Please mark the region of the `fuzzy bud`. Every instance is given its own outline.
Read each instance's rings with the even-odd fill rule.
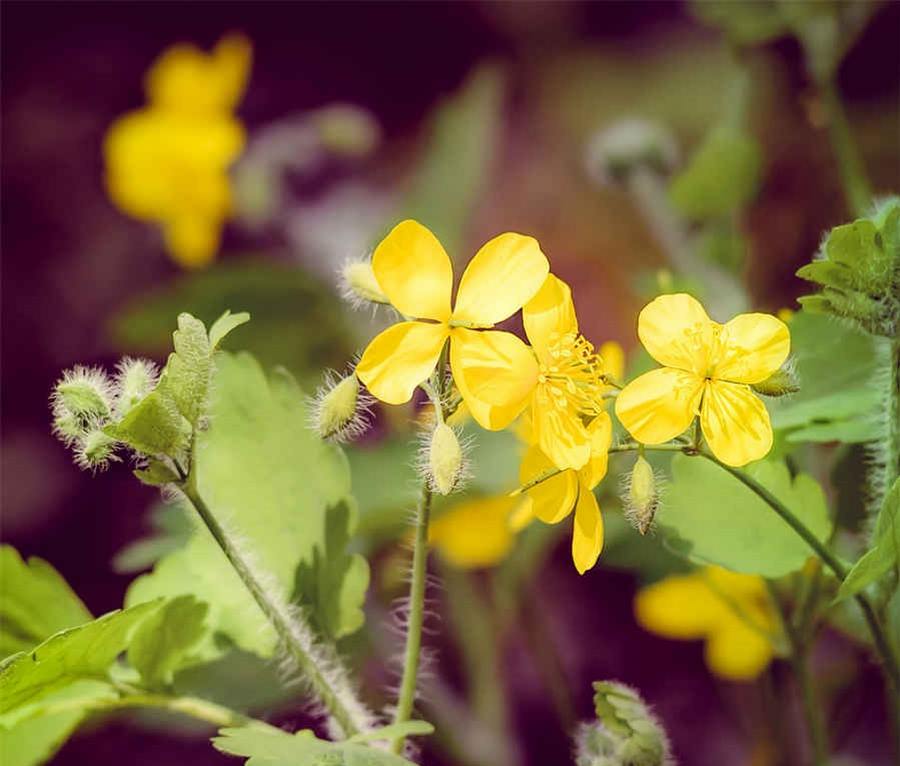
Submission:
[[[54,431],[63,442],[70,445],[80,438],[95,425],[105,423],[112,415],[113,401],[112,386],[106,374],[100,369],[78,366],[65,372],[54,388],[51,398],[51,404],[54,422]]]
[[[801,389],[795,372],[791,366],[787,366],[778,370],[771,376],[765,380],[751,385],[751,387],[755,392],[768,397],[779,397],[795,393]]]
[[[117,460],[115,455],[116,441],[105,434],[101,428],[94,428],[86,432],[78,441],[75,451],[75,459],[78,466],[86,470],[105,470],[110,462]]]
[[[651,527],[659,504],[659,497],[653,468],[643,455],[638,455],[633,467],[628,483],[626,502],[626,514],[629,519],[642,535],[646,534]]]
[[[151,392],[157,384],[158,378],[158,371],[156,366],[153,362],[143,359],[134,359],[126,357],[119,363],[115,380],[117,389],[116,404],[116,412],[121,417]]]
[[[371,261],[367,260],[349,261],[343,266],[340,273],[341,292],[345,299],[355,307],[374,304],[390,304],[389,300],[380,287],[375,276]]]
[[[586,160],[588,173],[601,185],[626,181],[635,170],[646,168],[657,173],[664,173],[672,169],[677,159],[677,147],[670,133],[657,124],[637,119],[625,119],[595,134],[588,145]]]
[[[371,403],[368,397],[361,389],[356,375],[352,373],[338,380],[329,380],[324,387],[320,389],[313,404],[312,413],[313,427],[321,438],[337,441],[348,441],[364,432],[368,424],[368,415]]]
[[[457,485],[461,477],[463,465],[463,455],[461,445],[454,429],[445,423],[439,423],[432,433],[428,450],[428,470],[431,484],[433,489],[442,495],[449,495]]]

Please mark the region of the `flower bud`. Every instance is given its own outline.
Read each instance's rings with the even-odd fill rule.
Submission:
[[[125,356],[119,364],[115,381],[117,389],[116,402],[116,412],[120,416],[125,414],[155,388],[158,380],[158,370],[154,363],[145,359],[133,359]]]
[[[781,368],[771,376],[765,380],[751,385],[751,388],[757,393],[771,397],[780,397],[798,392],[800,388],[796,374],[791,366],[787,366]]]
[[[361,434],[368,425],[368,415],[370,408],[370,401],[361,389],[356,375],[352,373],[335,382],[331,379],[318,392],[312,408],[313,426],[321,438],[337,441],[347,441]]]
[[[430,482],[433,489],[442,495],[449,495],[457,485],[461,477],[463,465],[462,447],[454,429],[442,422],[437,425],[432,433],[428,450],[428,470]]]
[[[642,535],[646,534],[652,525],[658,506],[659,500],[653,468],[643,455],[638,455],[628,481],[627,494],[625,501],[627,517]]]
[[[70,445],[82,436],[91,428],[108,420],[112,413],[113,399],[112,386],[106,374],[100,369],[78,366],[65,372],[55,386],[51,398],[51,404],[54,422],[54,431],[63,442]]]
[[[343,266],[340,273],[341,294],[353,306],[357,308],[368,304],[390,304],[389,300],[380,287],[374,274],[371,260],[349,261]]]
[[[589,175],[602,185],[626,181],[631,173],[643,167],[660,174],[671,170],[677,159],[677,148],[672,135],[659,125],[643,120],[631,118],[619,121],[594,135],[587,147],[586,165]]]
[[[78,441],[75,451],[76,464],[81,468],[87,470],[105,470],[110,462],[118,459],[115,455],[116,441],[105,434],[101,428],[93,428],[85,433]]]

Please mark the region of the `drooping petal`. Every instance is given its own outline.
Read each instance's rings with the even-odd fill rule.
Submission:
[[[699,302],[688,294],[660,295],[641,310],[638,320],[638,336],[649,354],[662,365],[692,372],[704,377],[708,366],[709,353],[712,347],[714,325]]]
[[[612,440],[612,423],[609,415],[603,412],[588,424],[587,429],[590,440],[591,455],[589,461],[579,472],[579,478],[583,485],[592,489],[606,476],[608,464],[608,453]]]
[[[623,426],[639,441],[646,444],[659,444],[678,436],[686,430],[697,413],[703,388],[703,380],[694,374],[671,368],[665,367],[641,375],[625,387],[616,398],[615,412]]]
[[[578,491],[578,480],[575,471],[567,470],[555,474],[527,490],[525,494],[531,501],[530,512],[546,524],[556,524],[571,512],[576,502]],[[538,447],[530,447],[524,456],[520,468],[520,481],[523,485],[542,475],[554,471],[555,467]]]
[[[450,356],[452,373],[459,389],[473,416],[482,426],[496,431],[496,423],[483,423],[486,409],[493,411],[493,418],[502,412],[501,422],[508,416],[508,420],[498,428],[504,427],[522,412],[536,383],[538,371],[537,363],[531,350],[524,342],[510,333],[499,331],[479,331],[453,327],[451,331],[451,345]]]
[[[578,412],[570,407],[564,402],[559,402],[544,389],[548,387],[540,383],[535,391],[532,407],[533,428],[537,443],[550,460],[560,469],[571,469],[578,470],[584,467],[590,458],[591,452],[590,438]]]
[[[705,648],[705,658],[708,666],[715,675],[734,681],[752,681],[766,668],[773,658],[773,647],[770,640],[763,634],[749,625],[738,615],[731,613],[719,622],[709,636]]]
[[[549,272],[549,264],[538,243],[534,238],[514,233],[504,233],[484,244],[470,262],[462,276],[453,313],[453,319],[483,326],[491,326],[511,316],[537,293]]]
[[[643,588],[636,595],[634,605],[635,615],[638,623],[647,630],[661,636],[678,639],[698,639],[707,636],[726,615],[727,607],[723,601],[716,596],[705,581],[701,571],[684,575],[672,575]]]
[[[537,294],[523,306],[523,321],[526,334],[530,342],[539,354],[553,344],[555,338],[568,332],[577,332],[578,324],[569,286],[553,274],[549,274]]]
[[[738,383],[751,384],[763,381],[779,369],[786,359],[790,351],[790,333],[788,327],[774,316],[758,313],[738,315],[724,325],[719,339],[718,356],[712,367],[712,377]]]
[[[404,220],[395,226],[376,248],[372,260],[372,266],[377,282],[394,307],[408,317],[432,319],[443,322],[449,318],[453,278],[451,261],[435,235],[423,225],[413,220]]]
[[[763,403],[746,385],[714,380],[706,383],[701,410],[701,425],[703,434],[713,453],[718,459],[730,466],[739,467],[764,457],[772,447],[773,433],[768,413]]]
[[[580,489],[575,511],[572,541],[572,559],[579,574],[583,574],[594,566],[600,554],[603,544],[603,522],[598,503],[592,491],[582,484]]]
[[[454,566],[465,569],[488,567],[499,563],[507,554],[512,547],[514,536],[509,520],[511,514],[519,503],[520,499],[503,495],[466,501],[458,504],[432,522],[429,527],[429,542],[436,547],[443,557]]]
[[[357,375],[375,397],[388,404],[401,404],[409,401],[416,387],[430,376],[435,367],[448,333],[446,325],[417,322],[401,322],[390,327],[375,337],[369,344],[356,368]]]

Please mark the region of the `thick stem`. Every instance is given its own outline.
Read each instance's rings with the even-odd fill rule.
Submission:
[[[861,217],[867,213],[871,205],[873,196],[863,163],[853,138],[844,108],[833,81],[828,80],[820,83],[820,94],[827,116],[829,136],[837,162],[847,203],[854,214]]]

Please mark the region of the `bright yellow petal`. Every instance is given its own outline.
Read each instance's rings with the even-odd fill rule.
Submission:
[[[509,419],[499,427],[504,427],[520,414],[526,405],[536,383],[538,371],[537,363],[531,350],[524,342],[510,333],[499,331],[479,331],[460,328],[452,328],[450,358],[453,376],[462,395],[473,415],[484,427],[496,429],[496,423],[486,424],[480,420],[486,408],[493,408],[495,415],[498,407]]]
[[[603,366],[604,374],[616,382],[623,382],[625,371],[625,355],[624,350],[618,342],[612,341],[607,341],[599,347],[598,352],[603,361]]]
[[[790,332],[785,323],[771,315],[755,313],[738,315],[724,325],[719,340],[718,357],[712,368],[712,377],[739,383],[751,384],[763,381],[779,369],[787,358],[790,351]]]
[[[537,443],[550,460],[560,469],[573,469],[577,471],[586,465],[591,455],[591,440],[583,423],[579,412],[558,402],[546,389],[545,385],[538,385],[532,400],[532,412],[533,428]]]
[[[579,574],[583,574],[594,566],[600,554],[603,544],[603,523],[598,503],[592,491],[586,487],[581,485],[575,511],[572,541],[572,559]]]
[[[697,639],[705,637],[726,616],[727,607],[707,586],[702,571],[689,574],[670,576],[643,588],[636,595],[634,605],[636,619],[641,626],[651,632],[668,638],[683,639]]]
[[[730,466],[739,467],[763,457],[771,450],[773,434],[768,413],[763,403],[746,385],[721,381],[707,381],[701,409],[701,425],[704,437],[713,453],[718,459]]]
[[[222,223],[217,220],[211,220],[198,216],[185,215],[165,224],[163,230],[167,250],[178,264],[188,269],[202,268],[212,262],[217,252],[221,237]]]
[[[429,526],[429,540],[448,562],[460,568],[479,568],[492,566],[500,562],[512,547],[514,535],[509,523],[509,516],[520,502],[519,498],[500,496],[476,499],[457,504],[451,510],[435,519]]]
[[[246,88],[249,75],[252,57],[252,46],[249,40],[241,35],[229,35],[222,38],[215,47],[212,55],[217,76],[217,82],[221,101],[225,107],[232,109],[237,106]]]
[[[526,495],[518,498],[519,502],[510,514],[508,518],[508,523],[511,531],[517,533],[533,522],[535,518],[533,510],[534,502]]]
[[[577,320],[569,286],[553,274],[549,274],[537,294],[523,306],[523,321],[526,334],[530,342],[539,354],[554,343],[554,339],[560,335],[578,330]]]
[[[513,430],[516,436],[523,444],[531,446],[536,444],[536,439],[534,431],[532,410],[528,407],[522,414],[516,422]]]
[[[725,679],[737,681],[752,681],[766,668],[773,658],[773,648],[771,642],[761,633],[746,623],[737,615],[732,613],[718,623],[707,639],[705,654],[707,665],[714,674]]]
[[[694,374],[665,367],[641,375],[625,387],[615,399],[615,412],[622,425],[640,442],[648,444],[659,444],[678,436],[686,430],[697,413],[703,388],[703,380]]]
[[[504,233],[484,244],[470,262],[462,276],[453,313],[453,319],[483,326],[491,326],[511,316],[537,293],[549,272],[549,264],[538,243],[534,238],[513,233]]]
[[[692,297],[684,293],[659,296],[641,310],[638,320],[638,335],[647,352],[662,365],[692,372],[705,376],[714,339],[712,330],[714,326],[700,303]]]
[[[590,440],[590,447],[591,455],[589,461],[579,472],[579,478],[582,484],[591,490],[606,476],[608,464],[608,453],[612,440],[612,422],[608,414],[604,412],[599,415],[586,427]]]
[[[556,474],[527,490],[526,495],[531,501],[530,512],[542,521],[548,524],[558,523],[572,511],[577,499],[578,491],[578,482],[577,475],[574,471],[568,470]],[[553,465],[538,447],[532,447],[525,453],[520,468],[520,481],[523,485],[536,478],[555,469]]]
[[[372,266],[377,282],[394,307],[403,314],[410,317],[434,319],[443,322],[449,318],[453,278],[451,261],[440,243],[433,233],[421,224],[413,220],[404,220],[395,226],[376,248],[372,260]]]
[[[446,325],[417,322],[401,322],[390,327],[375,337],[369,344],[356,368],[357,375],[375,397],[389,404],[401,404],[409,401],[416,387],[430,376],[435,367],[448,333]]]

